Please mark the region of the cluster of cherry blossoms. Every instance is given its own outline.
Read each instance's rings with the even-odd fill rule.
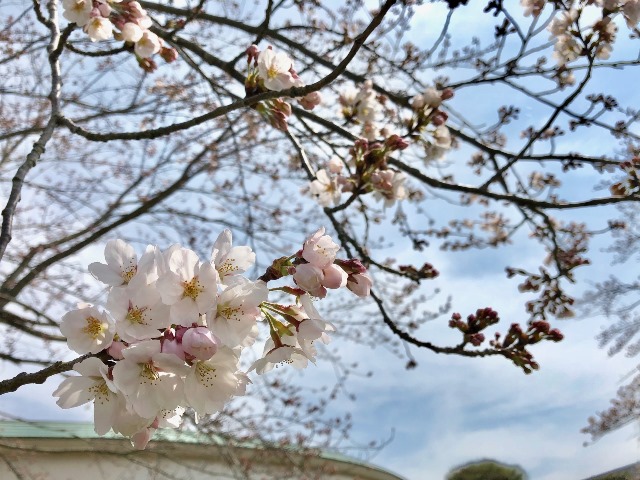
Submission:
[[[356,140],[349,152],[351,156],[345,161],[335,156],[329,160],[326,167],[318,170],[309,187],[310,192],[323,207],[338,206],[342,201],[342,193],[349,193],[352,197],[369,193],[373,193],[374,198],[384,201],[384,207],[390,207],[408,196],[405,184],[406,174],[387,167],[389,155],[395,151],[405,150],[413,140],[422,146],[425,152],[424,162],[442,159],[453,145],[453,141],[449,131],[445,124],[448,119],[447,113],[441,109],[443,102],[453,97],[453,90],[449,88],[440,90],[433,87],[426,88],[424,92],[413,97],[410,102],[413,115],[403,121],[408,131],[405,137],[390,133],[386,127],[378,129],[376,120],[383,109],[384,99],[375,94],[371,81],[366,81],[360,89],[350,89],[341,93],[339,99],[345,119],[363,125],[362,138]],[[347,174],[342,174],[346,166]],[[381,136],[385,140],[378,140]]]
[[[622,181],[617,182],[610,186],[610,192],[615,196],[628,196],[636,194],[637,195],[640,191],[640,157],[633,157],[631,160],[622,162],[619,165],[620,169],[625,173],[625,177]]]
[[[284,52],[275,52],[270,45],[263,52],[255,45],[251,45],[247,50],[247,60],[249,69],[245,84],[246,95],[250,96],[267,91],[280,91],[295,87],[304,87],[304,83],[295,70],[293,60]],[[279,98],[259,103],[255,108],[273,127],[283,131],[288,129],[287,120],[291,113],[291,106],[285,99]],[[311,110],[321,103],[322,98],[319,92],[312,92],[303,97],[298,98],[298,102],[307,110]]]
[[[424,92],[413,97],[411,103],[414,114],[407,122],[410,135],[415,135],[424,148],[425,154],[425,162],[443,159],[446,154],[452,147],[452,139],[448,128],[445,124],[448,119],[447,113],[440,109],[443,102],[453,97],[454,93],[452,89],[446,88],[442,90],[432,87],[427,87]]]
[[[550,34],[550,40],[555,40],[554,57],[559,65],[563,66],[575,60],[581,56],[588,56],[601,59],[609,59],[616,37],[618,28],[615,22],[616,15],[621,14],[624,18],[629,29],[636,31],[636,26],[640,20],[640,0],[579,0],[556,5],[560,6],[548,28]],[[525,16],[539,16],[547,3],[545,0],[521,0]],[[597,7],[602,15],[586,29],[586,18],[583,14],[586,7]]]
[[[82,28],[92,41],[98,41],[111,39],[122,40],[132,46],[140,65],[147,70],[154,70],[156,66],[151,57],[159,52],[165,61],[170,62],[177,59],[177,51],[170,47],[164,47],[162,39],[148,29],[152,26],[152,22],[147,13],[137,1],[117,0],[62,0],[64,18]]]
[[[346,287],[360,297],[369,295],[372,282],[364,266],[357,259],[341,260],[336,258],[339,248],[321,227],[296,254],[276,260],[261,278],[253,282],[242,275],[255,263],[255,253],[247,246],[232,246],[231,231],[225,230],[214,243],[210,260],[202,260],[191,250],[175,244],[162,252],[157,246],[149,246],[139,259],[132,246],[121,240],[110,240],[105,247],[105,263],[91,263],[89,271],[109,288],[106,309],[84,303],[64,315],[60,327],[71,350],[92,355],[73,367],[81,375],[66,378],[54,393],[61,408],[71,408],[93,401],[96,432],[102,436],[110,430],[129,437],[136,448],[144,448],[157,428],[177,428],[188,406],[199,416],[218,412],[234,396],[244,395],[249,380],[246,373],[255,370],[259,375],[286,363],[302,369],[315,360],[317,353],[315,342],[328,343],[335,327],[322,319],[313,304],[311,296],[325,298],[328,289]],[[258,321],[268,325],[269,337],[262,356],[245,372],[241,370],[240,359],[243,349],[255,343],[259,333]],[[269,300],[270,291],[295,297],[292,305]],[[291,275],[296,286],[267,287],[267,283]]]
[[[394,205],[396,201],[406,198],[407,194],[404,184],[406,178],[405,174],[389,168],[387,164],[387,158],[393,151],[404,150],[409,144],[397,135],[392,135],[383,142],[370,142],[365,139],[357,139],[350,151],[350,157],[346,163],[337,157],[333,157],[329,161],[326,169],[319,169],[316,173],[316,179],[312,181],[309,187],[310,192],[322,206],[337,205],[341,203],[342,193],[349,193],[354,196],[372,193],[375,199],[383,201],[386,208]],[[345,166],[349,170],[346,175],[342,173]]]
[[[381,135],[378,124],[383,108],[382,102],[383,98],[378,95],[373,88],[373,81],[367,80],[358,88],[349,88],[340,93],[339,102],[342,108],[342,115],[349,121],[354,121],[362,125],[362,129],[361,136],[366,139],[372,141]]]

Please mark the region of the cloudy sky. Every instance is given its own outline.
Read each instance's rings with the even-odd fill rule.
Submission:
[[[534,480],[579,479],[640,460],[637,425],[631,425],[587,447],[582,445],[589,438],[579,432],[592,413],[605,408],[624,378],[636,367],[638,361],[620,356],[609,358],[593,338],[608,319],[594,315],[563,321],[558,325],[566,336],[562,343],[536,346],[533,352],[542,369],[527,377],[503,359],[466,359],[414,351],[419,367],[407,372],[404,365],[383,348],[371,349],[349,345],[344,355],[358,360],[375,373],[371,378],[354,378],[348,389],[358,397],[354,402],[342,400],[335,408],[353,411],[355,438],[364,442],[393,437],[389,445],[370,460],[411,480],[440,480],[452,466],[479,458],[488,457],[522,466]],[[493,306],[507,322],[524,321],[523,298],[517,291],[517,282],[505,278],[504,267],[518,259],[518,266],[534,266],[541,256],[537,248],[518,243],[497,251],[484,251],[437,259],[437,267],[442,273],[437,285],[453,297],[455,310],[465,314],[484,306]],[[60,379],[51,379],[43,385],[22,387],[16,394],[0,396],[0,411],[24,418],[44,420],[91,420],[91,412],[85,408],[61,411],[50,396]],[[439,32],[432,27],[442,21],[442,10],[430,4],[423,6],[415,20],[415,42],[426,42]],[[596,245],[594,265],[579,271],[579,285],[607,277],[611,270],[609,257],[599,253]],[[471,12],[458,17],[455,27],[471,36],[492,29],[493,21],[487,16],[479,16]],[[445,338],[446,324],[434,322],[422,328],[417,336],[425,338]],[[468,113],[481,117],[489,110],[495,111],[498,103],[486,97],[473,99],[474,110]],[[610,150],[611,138],[593,135],[581,142],[599,153]],[[0,379],[12,376],[21,371],[10,365],[0,364]],[[538,112],[532,107],[523,109],[535,124]],[[319,372],[310,369],[302,374],[307,381]],[[431,261],[439,254],[436,250],[425,252]],[[609,212],[603,211],[598,214],[604,222]],[[628,103],[639,104],[629,93]],[[579,296],[584,287],[577,287],[573,293]],[[569,151],[571,144],[559,145]]]

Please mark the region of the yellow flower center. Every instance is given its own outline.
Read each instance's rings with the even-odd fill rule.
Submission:
[[[76,2],[71,9],[73,11],[77,13],[82,13],[85,9],[86,0],[78,0]]]
[[[235,320],[240,321],[240,317],[242,316],[238,313],[241,312],[241,307],[235,307],[235,308],[228,306],[218,307],[218,315],[222,316],[228,320]]]
[[[224,263],[218,268],[219,273],[223,275],[239,270],[238,266],[233,265],[233,262],[235,262],[235,259],[226,259]]]
[[[214,383],[217,376],[215,368],[203,362],[198,362],[196,369],[197,378],[201,384],[207,387],[211,387],[215,385]]]
[[[198,295],[204,291],[204,287],[198,281],[197,277],[194,277],[191,281],[187,282],[182,282],[183,288],[183,298],[189,297],[195,301]]]
[[[153,365],[146,363],[148,364],[144,364],[142,369],[141,376],[146,378],[150,380],[156,380],[159,378],[159,374],[153,366]]]
[[[89,389],[95,396],[95,401],[101,404],[104,404],[109,395],[109,390],[106,384],[107,383],[103,381],[96,384]]]
[[[83,332],[87,333],[91,338],[96,339],[102,334],[103,330],[102,321],[92,316],[86,317],[87,326],[83,328]]]
[[[273,65],[268,68],[267,73],[268,79],[272,80],[277,77],[279,73],[278,69],[274,66]]]
[[[146,324],[144,313],[147,308],[146,307],[140,308],[134,307],[136,308],[130,308],[126,316],[126,320],[131,323],[142,324]]]
[[[123,271],[121,275],[123,279],[124,283],[128,284],[135,274],[136,274],[137,270],[136,266],[132,266],[127,269],[127,270]]]

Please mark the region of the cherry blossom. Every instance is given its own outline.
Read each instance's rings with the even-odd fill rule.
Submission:
[[[262,316],[258,307],[262,302],[267,300],[268,292],[266,284],[261,281],[253,282],[246,280],[226,289],[219,296],[216,310],[212,311],[207,317],[207,323],[212,332],[228,347],[245,346],[254,342],[257,333],[256,320]]]
[[[145,30],[139,40],[135,44],[134,50],[137,55],[142,58],[148,58],[155,54],[159,52],[161,48],[161,40],[153,33],[147,30]]]
[[[380,170],[374,173],[371,177],[371,183],[374,189],[374,197],[378,199],[382,199],[386,208],[393,206],[397,200],[405,199],[407,194],[404,186],[404,182],[406,178],[405,174],[401,172],[397,172],[387,169],[389,170]]]
[[[171,354],[161,352],[161,345],[159,340],[145,340],[131,346],[123,351],[124,359],[117,362],[113,369],[113,380],[117,388],[124,393],[134,412],[142,418],[153,418],[163,409],[171,409],[183,402],[183,381],[181,377],[186,374],[187,368],[182,360]]]
[[[82,28],[84,26],[89,22],[93,8],[93,0],[63,0],[62,4],[64,9],[63,16],[66,19],[70,22],[75,23]]]
[[[218,236],[213,246],[211,260],[218,274],[218,282],[225,285],[234,280],[240,274],[245,272],[254,265],[256,256],[249,246],[238,246],[232,247],[232,234],[230,230],[226,229]]]
[[[304,243],[302,251],[302,257],[311,264],[316,266],[322,269],[327,267],[334,262],[338,251],[341,248],[333,241],[329,235],[325,235],[325,231],[324,227],[321,227],[308,239]]]
[[[89,21],[84,27],[84,29],[92,41],[96,41],[105,40],[113,37],[113,25],[108,19],[101,16],[92,16]]]
[[[130,342],[157,337],[160,330],[165,328],[169,323],[169,307],[162,303],[160,294],[154,285],[143,285],[138,287],[115,288],[110,292],[107,303],[107,307],[116,321],[116,332],[123,340]]]
[[[312,110],[322,102],[322,97],[319,92],[315,91],[310,93],[303,97],[298,99],[298,103],[306,110]]]
[[[364,297],[369,296],[372,285],[372,281],[370,277],[367,273],[356,273],[358,274],[349,275],[347,282],[346,287],[355,294],[360,297]]]
[[[306,264],[296,265],[293,276],[294,280],[298,286],[312,295],[319,298],[325,298],[327,291],[323,284],[324,280],[324,273],[322,269],[310,263],[304,263]]]
[[[115,323],[107,314],[88,304],[81,304],[78,309],[73,310],[65,314],[62,318],[60,329],[62,333],[67,339],[67,343],[70,348],[79,354],[92,353],[97,353],[108,347],[111,343],[113,339],[115,331]]]
[[[187,374],[184,385],[186,400],[198,414],[202,415],[214,413],[221,410],[233,395],[237,393],[239,379],[236,375],[238,368],[238,358],[230,348],[223,346],[208,360],[195,362]]]
[[[76,407],[92,401],[94,402],[94,420],[95,430],[98,435],[105,435],[112,427],[120,411],[124,406],[125,402],[123,397],[109,378],[108,367],[100,360],[94,357],[83,360],[72,368],[82,376],[72,376],[65,379],[53,393],[54,398],[58,396],[57,405],[65,409]]]
[[[313,304],[312,299],[307,295],[300,296],[300,301],[303,308],[300,314],[302,321],[296,327],[298,341],[302,343],[307,342],[312,342],[319,339],[326,344],[330,342],[330,338],[328,333],[336,331],[335,326],[329,322],[323,320]]]
[[[340,203],[341,191],[336,178],[331,178],[324,169],[321,169],[316,172],[316,179],[310,183],[310,193],[315,196],[319,204],[323,206],[337,205]]]
[[[260,53],[258,57],[258,71],[266,89],[277,91],[285,90],[294,86],[295,80],[290,71],[293,67],[293,63],[286,53],[282,52],[275,53],[270,47]]]
[[[520,0],[520,4],[524,9],[523,15],[527,17],[530,16],[538,17],[541,13],[546,3],[546,0]]]
[[[167,271],[160,276],[157,282],[157,287],[164,303],[171,306],[170,313],[170,318],[172,322],[180,325],[189,326],[198,319],[200,314],[204,314],[215,307],[217,299],[217,274],[213,266],[208,262],[201,263],[196,253],[188,249],[180,247],[171,250],[167,262]]]
[[[123,40],[127,42],[135,43],[142,39],[143,35],[143,31],[141,27],[137,24],[132,22],[126,22],[121,29],[121,35]]]
[[[627,24],[629,28],[633,28],[637,25],[640,20],[640,0],[625,0],[623,7],[623,11]]]
[[[91,263],[88,268],[90,272],[95,278],[108,285],[113,286],[120,286],[124,284],[128,284],[137,272],[137,256],[133,247],[122,240],[118,239],[108,241],[105,247],[105,253],[106,264],[97,262]]]
[[[302,369],[306,368],[310,359],[301,348],[288,345],[283,345],[275,348],[273,341],[269,340],[266,345],[263,357],[254,362],[248,372],[255,370],[257,374],[263,374],[283,365],[290,365],[297,369]]]

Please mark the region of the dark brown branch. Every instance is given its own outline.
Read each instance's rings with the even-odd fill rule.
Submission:
[[[0,381],[0,395],[16,391],[18,389],[22,386],[29,384],[42,384],[51,376],[71,370],[74,365],[94,355],[89,353],[67,362],[57,362],[48,367],[33,373],[29,373],[23,372],[10,379]]]
[[[397,0],[387,0],[365,30],[356,37],[350,50],[343,60],[327,75],[315,83],[302,87],[294,87],[279,92],[271,91],[265,92],[239,100],[231,104],[219,107],[208,113],[184,122],[178,123],[155,129],[139,132],[126,132],[103,134],[88,131],[62,115],[58,115],[59,122],[64,125],[72,132],[92,141],[129,140],[137,140],[158,138],[199,125],[211,120],[227,114],[238,109],[251,106],[263,101],[284,97],[301,97],[327,86],[341,75],[356,55],[368,37],[378,26],[391,7],[395,4]]]

